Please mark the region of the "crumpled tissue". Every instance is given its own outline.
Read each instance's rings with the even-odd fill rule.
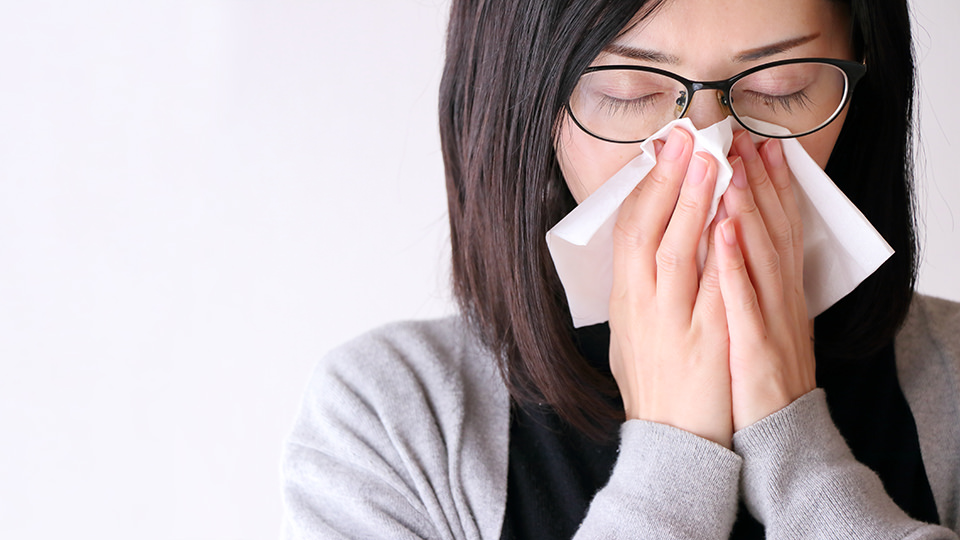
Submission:
[[[613,244],[612,234],[621,203],[656,164],[653,140],[663,140],[674,126],[681,126],[694,136],[694,152],[703,151],[713,155],[718,165],[718,178],[707,223],[713,220],[722,194],[730,183],[732,171],[727,158],[737,123],[732,117],[698,131],[687,117],[673,121],[641,144],[642,153],[622,168],[549,231],[546,236],[548,247],[566,294],[575,328],[606,322],[609,317],[609,299],[612,287]],[[821,313],[850,292],[893,254],[892,249],[861,213],[837,187],[795,139],[781,139],[786,162],[794,178],[794,186],[804,225],[804,263],[803,278],[808,314],[811,318]],[[754,135],[755,144],[764,139]],[[701,257],[706,250],[701,246]]]

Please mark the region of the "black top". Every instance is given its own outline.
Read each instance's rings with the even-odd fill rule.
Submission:
[[[547,406],[519,406],[514,404],[511,413],[507,497],[501,539],[569,539],[575,534],[595,493],[606,484],[617,457],[618,439],[603,444],[591,440],[563,421]],[[825,390],[832,418],[857,459],[877,473],[890,497],[913,518],[930,523],[940,522],[922,461],[915,423],[897,379],[894,350],[892,343],[874,356],[854,361],[817,358],[817,385]],[[581,351],[600,372],[608,375],[609,328],[604,324],[577,330],[577,337]],[[730,539],[763,539],[764,528],[748,513],[742,503]]]

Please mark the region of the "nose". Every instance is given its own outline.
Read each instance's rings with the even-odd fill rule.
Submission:
[[[731,114],[720,90],[706,89],[702,89],[693,94],[691,102],[684,115],[684,117],[690,118],[694,125],[698,129],[703,129],[724,119]]]

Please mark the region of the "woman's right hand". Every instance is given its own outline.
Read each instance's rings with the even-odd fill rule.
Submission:
[[[623,399],[627,419],[639,419],[667,424],[730,447],[732,436],[731,388],[728,355],[729,348],[724,305],[721,298],[716,257],[711,243],[702,275],[698,272],[697,253],[716,182],[717,164],[709,154],[693,153],[693,137],[681,129],[675,127],[658,153],[658,163],[622,205],[614,233],[613,285],[610,304],[610,365]]]

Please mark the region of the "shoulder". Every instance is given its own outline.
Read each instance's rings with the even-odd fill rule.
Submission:
[[[301,407],[301,416],[313,407],[324,416],[348,415],[355,422],[364,419],[374,420],[389,427],[400,428],[405,421],[421,425],[426,419],[422,414],[427,413],[438,423],[458,422],[479,391],[497,394],[501,384],[493,356],[481,345],[463,318],[455,316],[436,320],[397,322],[378,328],[351,340],[333,350],[318,362],[310,378]]]
[[[934,494],[942,524],[956,530],[960,529],[960,469],[956,464],[956,456],[960,454],[960,425],[956,420],[960,415],[960,303],[918,294],[913,300],[908,317],[896,340],[896,360],[901,387],[913,413],[925,468],[931,488]]]
[[[385,388],[377,383],[389,381],[399,382],[395,377],[413,377],[427,384],[426,390],[433,389],[436,383],[459,383],[457,374],[466,361],[465,357],[485,354],[475,341],[466,324],[457,316],[434,320],[397,322],[375,329],[349,341],[331,351],[318,363],[313,373],[311,383],[328,383],[334,380],[349,384],[357,391],[401,391],[400,396],[393,393],[392,397],[402,397],[402,390],[414,390],[391,385]]]
[[[910,308],[908,316],[896,340],[898,363],[902,369],[907,367],[911,371],[923,367],[928,368],[935,367],[960,377],[960,303],[925,295],[916,294]]]
[[[325,537],[336,531],[344,537],[493,537],[502,511],[509,426],[509,396],[496,368],[495,358],[482,346],[461,317],[390,324],[367,333],[340,346],[319,361],[307,385],[292,432],[286,440],[282,468],[287,530],[323,532]]]

